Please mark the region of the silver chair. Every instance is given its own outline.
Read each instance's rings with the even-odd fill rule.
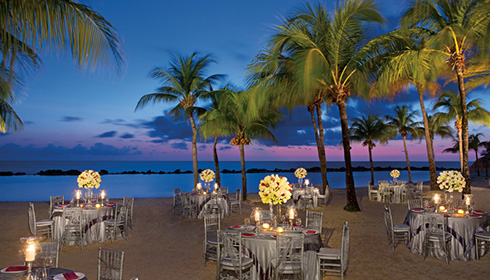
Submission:
[[[407,200],[408,210],[411,210],[417,208],[423,208],[423,202],[421,198],[417,199],[409,199]]]
[[[62,244],[73,243],[80,245],[82,251],[83,251],[84,241],[84,235],[83,226],[85,225],[82,214],[82,209],[77,207],[73,208],[67,207],[63,212],[63,220],[67,222],[65,226],[65,229],[62,236]]]
[[[306,228],[318,230],[321,235],[322,228],[323,214],[323,212],[308,211],[307,209],[306,214]]]
[[[191,197],[191,193],[182,193],[182,214],[181,216],[188,218],[193,218],[197,217],[197,211],[198,207],[197,204],[192,201]]]
[[[392,250],[394,250],[397,242],[401,241],[405,241],[407,245],[410,241],[410,228],[408,225],[404,224],[393,224],[393,221],[390,207],[386,205],[384,206],[385,210],[384,216],[385,220],[385,224],[388,238],[390,244],[392,248]]]
[[[229,187],[220,187],[219,189],[222,194],[228,194],[229,190]]]
[[[341,279],[343,279],[347,269],[348,263],[348,255],[350,243],[350,237],[348,225],[347,221],[343,223],[342,232],[342,241],[340,249],[328,248],[322,247],[317,254],[319,268],[321,275],[325,276],[331,273],[340,274]]]
[[[39,257],[43,260],[44,264],[42,265],[51,263],[52,268],[53,267],[58,267],[59,263],[59,258],[60,244],[57,242],[40,242],[41,252],[41,257]]]
[[[50,240],[53,238],[54,221],[50,219],[36,220],[36,217],[34,205],[31,201],[29,204],[28,214],[29,228],[31,232],[34,236],[40,236],[47,235]]]
[[[447,229],[448,217],[445,215],[433,214],[435,215],[428,215],[424,216],[424,225],[426,225],[424,243],[422,255],[424,260],[425,260],[430,251],[435,248],[443,250],[445,255],[446,263],[449,263],[450,258],[451,246],[451,242],[452,236],[448,233]]]
[[[369,200],[378,200],[379,189],[375,186],[370,183],[368,185],[368,194]]]
[[[486,253],[487,250],[490,250],[490,232],[480,232],[474,234],[475,242],[475,247],[476,259],[478,260],[480,257],[480,250],[483,249],[483,253]]]
[[[291,276],[297,277],[300,279],[304,279],[304,234],[284,234],[276,236],[276,257],[271,260],[271,264],[275,275],[275,279],[284,279]]]
[[[274,217],[273,212],[272,214],[270,210],[265,210],[261,209],[263,210],[258,210],[260,214],[259,217],[259,222],[260,224],[267,223],[273,224],[274,220]]]
[[[244,249],[242,243],[242,235],[238,232],[217,231],[218,240],[222,245],[217,247],[217,254],[218,258],[217,267],[217,279],[251,279],[251,272],[253,265],[253,260],[243,254]]]
[[[317,200],[318,206],[322,204],[325,205],[327,205],[329,193],[330,193],[330,189],[329,185],[326,186],[325,193],[323,193],[323,185],[321,184],[315,184],[315,189],[316,187],[319,191],[319,195],[317,195]]]
[[[98,262],[98,275],[97,280],[122,280],[124,260],[124,251],[116,251],[105,249],[99,247]]]
[[[204,260],[204,265],[206,265],[207,261],[212,260],[218,260],[218,256],[217,252],[218,248],[218,241],[217,232],[220,231],[220,214],[204,214],[204,244],[203,252]]]
[[[123,200],[123,205],[125,205],[127,210],[127,225],[132,229],[133,229],[134,217],[133,213],[134,205],[134,197],[124,197]]]
[[[105,237],[107,240],[110,239],[112,244],[116,238],[120,236],[127,240],[128,234],[129,209],[127,205],[123,204],[124,205],[116,205],[115,210],[114,208],[115,213],[114,218],[111,218],[104,221],[105,233]]]
[[[176,208],[180,208],[180,211],[182,211],[182,203],[181,192],[181,188],[173,188],[173,211],[174,215],[175,213]]]
[[[305,188],[304,192],[300,197],[298,203],[301,209],[309,209],[314,208],[313,205],[313,194],[312,190],[308,187],[306,188]]]
[[[52,215],[54,207],[59,205],[64,204],[64,195],[60,195],[62,196],[50,196],[50,200],[49,213],[48,213],[50,217]]]
[[[242,212],[242,197],[241,190],[239,189],[236,190],[235,199],[232,199],[228,200],[229,205],[231,213],[233,213],[235,209],[240,215]]]

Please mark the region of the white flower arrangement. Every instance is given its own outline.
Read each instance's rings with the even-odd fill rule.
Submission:
[[[292,188],[288,181],[286,177],[280,176],[276,174],[272,174],[267,176],[260,182],[259,189],[259,196],[261,197],[261,201],[265,204],[273,203],[273,205],[286,203],[291,197],[292,193]]]
[[[215,172],[209,169],[205,169],[207,170],[203,170],[200,174],[200,177],[202,181],[206,182],[210,182],[214,180],[215,176]]]
[[[86,188],[84,189],[94,188],[98,189],[100,185],[101,179],[101,177],[99,173],[95,171],[91,170],[85,170],[79,175],[77,180],[79,188]]]
[[[400,174],[399,170],[395,169],[390,172],[390,176],[394,178],[395,179],[399,177],[400,175]]]
[[[455,191],[462,192],[466,185],[466,184],[465,180],[463,176],[459,171],[451,170],[450,171],[446,171],[440,172],[438,177],[437,178],[437,183],[439,184],[439,188],[446,191],[451,192]]]
[[[297,178],[301,179],[306,177],[307,173],[307,171],[303,168],[299,168],[297,169],[296,169],[294,173]]]

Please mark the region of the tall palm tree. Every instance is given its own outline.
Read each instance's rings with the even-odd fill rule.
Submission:
[[[354,118],[351,125],[350,132],[350,139],[353,141],[362,142],[362,145],[368,147],[369,158],[371,171],[371,179],[370,184],[374,184],[374,167],[372,155],[372,149],[376,146],[375,141],[379,140],[382,143],[387,143],[388,126],[385,124],[383,120],[378,118],[378,116],[369,114],[367,117],[363,116],[360,118]]]
[[[469,187],[464,189],[464,193],[471,193],[468,154],[468,123],[466,93],[464,78],[466,70],[466,64],[467,56],[471,59],[471,51],[476,51],[482,54],[488,50],[488,44],[483,42],[489,41],[490,31],[488,33],[490,8],[487,1],[471,0],[418,0],[412,2],[409,8],[403,16],[401,21],[402,26],[406,26],[424,31],[430,38],[427,43],[427,48],[433,50],[433,55],[444,57],[448,63],[445,67],[445,71],[452,71],[457,81],[460,98],[462,129],[462,158],[463,166],[462,173]],[[436,67],[442,70],[442,65],[434,65]]]
[[[429,136],[431,140],[431,146],[430,148],[432,152],[434,161],[435,161],[435,156],[434,149],[433,145],[435,136],[439,136],[442,138],[453,137],[453,133],[451,127],[444,122],[440,120],[441,119],[437,116],[428,115],[429,132]],[[425,136],[425,126],[423,122],[421,122],[417,128],[419,137],[422,138]],[[440,187],[436,186],[436,191]],[[432,185],[431,188],[432,190]]]
[[[227,136],[232,136],[231,144],[239,147],[241,164],[243,199],[247,200],[247,186],[245,160],[245,146],[250,144],[252,139],[271,139],[277,142],[269,128],[274,126],[276,122],[280,120],[282,116],[278,111],[265,104],[256,101],[251,91],[240,91],[236,89],[229,88],[220,100],[219,109],[209,111],[206,117],[211,119],[218,120],[221,132]]]
[[[16,91],[22,88],[21,80],[22,72],[28,68],[36,69],[39,65],[38,52],[54,51],[59,54],[63,52],[70,53],[74,58],[77,66],[85,69],[89,67],[93,69],[97,66],[115,66],[116,70],[120,70],[123,63],[122,49],[117,31],[105,18],[90,7],[71,0],[61,1],[48,0],[44,1],[36,1],[21,0],[17,1],[0,1],[0,9],[3,11],[0,16],[0,49],[1,53],[0,72],[0,85],[2,93],[0,97],[11,105]],[[0,122],[8,126],[15,124],[14,130],[22,126],[21,122],[3,119],[13,113],[11,106],[8,111],[3,111],[6,107],[4,102],[0,110]]]
[[[434,105],[432,110],[444,110],[435,114],[442,122],[449,122],[454,121],[454,125],[458,136],[458,140],[460,157],[461,171],[464,169],[463,150],[463,124],[461,106],[461,96],[458,94],[450,90],[445,90]],[[479,99],[469,100],[467,107],[467,116],[469,121],[482,124],[489,126],[490,124],[490,112],[483,108],[482,105],[483,105]]]
[[[396,106],[395,111],[393,116],[388,115],[385,117],[387,121],[387,125],[391,127],[393,132],[391,136],[395,138],[399,132],[403,140],[405,156],[406,157],[408,173],[409,178],[409,182],[412,182],[411,172],[408,151],[406,141],[409,136],[413,138],[417,137],[417,131],[416,127],[417,123],[415,119],[418,115],[417,111],[411,110],[409,106],[403,105],[405,106]]]
[[[371,0],[349,0],[339,3],[337,9],[330,15],[324,6],[318,5],[314,8],[308,4],[303,8],[299,10],[282,25],[278,27],[277,34],[272,38],[271,43],[272,52],[278,57],[290,57],[294,66],[295,86],[290,90],[284,91],[283,99],[289,99],[291,95],[306,93],[314,95],[320,93],[328,104],[334,104],[338,107],[342,133],[342,139],[346,172],[346,184],[347,204],[345,208],[354,211],[360,211],[356,196],[353,174],[346,102],[351,94],[362,94],[368,92],[368,86],[367,79],[370,72],[367,61],[371,58],[370,52],[379,51],[366,41],[366,34],[373,23],[383,23],[384,19],[377,9],[377,5]]]
[[[478,134],[473,134],[469,135],[469,147],[470,149],[475,151],[475,163],[477,171],[477,175],[480,176],[479,161],[478,153],[479,147],[484,147],[486,146],[486,142],[479,141],[481,140],[478,138],[484,135],[481,133],[476,133]]]
[[[189,119],[193,135],[192,138],[192,156],[193,164],[194,186],[199,182],[197,155],[197,128],[194,116],[202,114],[206,109],[196,106],[197,102],[204,93],[212,90],[212,85],[216,80],[220,79],[223,75],[212,75],[205,78],[205,72],[211,63],[215,62],[210,55],[200,57],[195,52],[189,56],[175,55],[168,68],[156,67],[150,73],[151,77],[162,81],[163,85],[154,93],[147,94],[141,97],[135,109],[136,110],[140,109],[149,104],[153,104],[157,102],[164,102],[177,103],[175,107],[169,112],[177,118],[184,116]]]
[[[4,100],[0,98],[0,132],[1,132],[5,133],[7,128],[9,128],[13,130],[14,131],[18,130],[23,124],[21,120],[10,105]]]

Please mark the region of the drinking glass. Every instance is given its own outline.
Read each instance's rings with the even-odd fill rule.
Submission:
[[[47,279],[47,275],[48,275],[45,269],[41,268],[39,268],[35,271],[34,278],[34,279],[39,280],[45,280]]]
[[[46,257],[44,260],[44,269],[46,276],[46,277],[50,275],[50,270],[54,265],[54,257]]]
[[[297,227],[301,227],[302,222],[301,219],[302,218],[296,218],[296,223]]]

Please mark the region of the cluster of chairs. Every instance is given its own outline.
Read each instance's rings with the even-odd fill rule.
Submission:
[[[384,180],[378,181],[378,187],[370,183],[368,185],[368,196],[370,200],[380,200],[380,202],[386,202],[390,203],[396,200],[394,196],[398,196],[398,200],[401,202],[404,202],[410,199],[423,198],[423,182],[419,181],[416,185],[411,183],[406,184],[406,181],[398,181],[398,184],[403,186],[403,188],[399,189],[400,193],[395,193],[389,186],[388,181]]]

